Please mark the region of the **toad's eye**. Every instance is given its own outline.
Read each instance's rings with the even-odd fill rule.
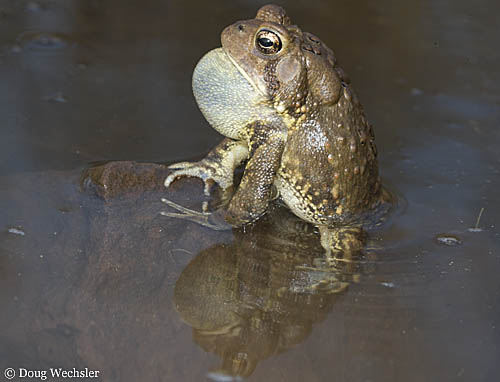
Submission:
[[[274,54],[279,52],[282,48],[282,43],[280,37],[275,33],[271,31],[267,30],[261,30],[256,37],[256,44],[258,48],[262,53],[267,54]]]

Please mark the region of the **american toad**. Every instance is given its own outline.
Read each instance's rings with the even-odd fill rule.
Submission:
[[[327,247],[339,239],[330,233],[333,227],[359,225],[360,216],[374,209],[384,201],[385,196],[378,173],[377,154],[372,126],[366,120],[362,106],[352,88],[348,77],[340,67],[333,52],[317,37],[292,24],[284,9],[275,5],[266,5],[260,9],[254,19],[239,21],[225,28],[221,36],[222,47],[208,52],[196,66],[193,76],[193,91],[200,109],[210,124],[226,138],[202,160],[196,163],[184,162],[171,165],[173,171],[164,181],[167,188],[178,176],[194,176],[203,179],[207,195],[213,181],[225,190],[233,185],[233,174],[236,168],[246,161],[242,180],[227,206],[216,213],[198,213],[185,209],[165,199],[166,203],[182,213],[163,212],[168,216],[181,216],[217,228],[226,222],[233,226],[240,226],[256,220],[265,213],[271,200],[278,195],[294,214],[320,228],[323,246]]]

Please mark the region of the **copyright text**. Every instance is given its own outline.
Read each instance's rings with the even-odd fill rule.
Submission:
[[[16,369],[12,368],[8,368],[4,370],[4,375],[6,379],[11,380],[16,377],[25,380],[40,380],[44,381],[49,378],[56,379],[68,379],[91,378],[99,378],[100,370],[92,370],[88,368],[80,369],[74,368],[70,369],[56,368],[51,368],[43,370],[33,370],[20,367]]]

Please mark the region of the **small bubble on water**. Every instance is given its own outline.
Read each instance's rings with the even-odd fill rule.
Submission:
[[[380,284],[385,287],[390,288],[394,288],[395,286],[396,285],[392,282],[381,282]]]
[[[11,227],[13,228],[9,228],[8,231],[10,233],[18,235],[24,236],[27,234],[22,230],[17,228]]]
[[[67,103],[68,101],[65,95],[61,92],[57,92],[55,93],[50,95],[42,98],[44,101],[55,102],[63,103]]]
[[[467,229],[469,230],[467,231],[475,233],[480,232],[481,232],[484,230],[481,228],[472,227]]]

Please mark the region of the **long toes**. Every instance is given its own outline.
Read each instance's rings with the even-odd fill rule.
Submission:
[[[204,195],[209,196],[210,196],[210,190],[211,186],[209,182],[206,181],[208,180],[203,179],[204,185]]]
[[[202,216],[206,215],[210,215],[210,213],[203,212],[199,212],[189,209],[171,201],[165,198],[161,198],[161,201],[166,204],[170,207],[180,212],[184,215],[198,215]]]
[[[167,177],[164,182],[164,186],[167,188],[169,187],[172,182],[176,179],[176,176],[170,175],[168,176]]]
[[[160,214],[164,216],[183,219],[186,220],[191,221],[214,230],[226,230],[231,229],[231,226],[220,217],[218,213],[201,212],[192,210],[182,206],[169,200],[165,198],[163,198],[160,200],[171,208],[175,210],[175,212],[160,211]]]
[[[193,164],[190,162],[178,162],[180,163],[175,163],[168,166],[167,167],[167,168],[172,169],[183,169]]]
[[[184,175],[183,173],[176,172],[167,176],[164,182],[164,186],[167,188],[178,178]]]
[[[185,212],[180,213],[172,212],[161,211],[160,214],[164,216],[186,220],[190,221],[209,228],[216,229],[212,225],[208,220],[208,216],[202,213],[195,211],[189,210],[188,209],[189,213],[183,213]]]
[[[160,214],[163,216],[182,219],[187,219],[187,215],[183,213],[176,213],[172,212],[160,211]]]
[[[209,196],[210,196],[210,190],[214,181],[211,177],[206,176],[203,174],[185,174],[184,171],[177,171],[167,176],[164,182],[164,185],[167,189],[178,177],[183,176],[194,176],[199,178],[203,181],[204,185],[204,190],[203,188],[204,195]]]
[[[167,176],[164,182],[164,186],[167,188],[178,178],[182,176],[191,176],[187,174],[184,172],[186,171],[178,170],[172,173]]]

